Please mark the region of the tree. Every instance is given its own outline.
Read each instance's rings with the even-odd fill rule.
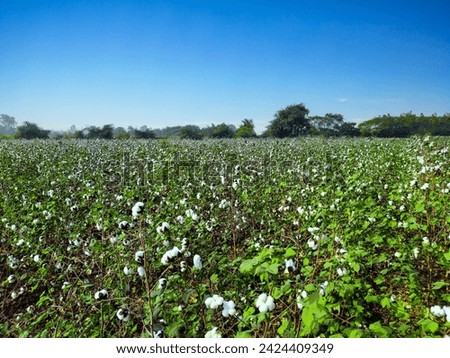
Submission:
[[[254,124],[252,119],[244,119],[241,126],[237,129],[236,134],[236,138],[248,138],[257,137],[256,133],[254,129]]]
[[[290,105],[280,110],[275,114],[274,118],[270,123],[268,127],[268,134],[277,138],[294,137],[301,135],[307,134],[311,126],[308,118],[309,110],[302,104],[296,104]]]
[[[186,139],[199,140],[203,138],[203,135],[202,131],[198,126],[194,125],[186,125],[181,129],[180,134],[180,138],[182,139]]]
[[[328,137],[333,136],[338,136],[340,127],[344,122],[343,116],[340,114],[336,114],[328,113],[324,116],[318,116],[310,117],[311,130],[312,134],[316,134]]]
[[[17,124],[15,118],[11,116],[5,114],[1,114],[0,117],[0,134],[10,135],[15,133],[17,126]]]
[[[135,129],[134,132],[134,137],[137,139],[152,139],[156,138],[156,136],[155,132],[151,130],[144,126],[145,127],[141,127],[141,129]]]
[[[48,138],[49,130],[44,130],[37,126],[37,124],[26,121],[22,125],[17,128],[17,136],[18,138],[27,139],[36,139],[34,138],[44,139]]]
[[[107,124],[102,127],[102,128],[94,126],[91,126],[87,128],[87,133],[86,137],[89,139],[113,139],[114,127],[112,124]]]
[[[221,124],[217,126],[215,126],[212,132],[211,137],[214,138],[233,138],[236,130],[234,126],[228,125],[224,123]]]
[[[341,136],[349,136],[351,137],[360,136],[360,130],[356,127],[356,123],[354,122],[345,122],[341,124],[338,129],[338,135]]]

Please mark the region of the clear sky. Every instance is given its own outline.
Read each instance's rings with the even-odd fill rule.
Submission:
[[[0,112],[14,116],[19,124],[25,121],[34,122],[46,129],[67,129],[74,123],[79,129],[91,125],[139,126],[146,125],[151,128],[189,124],[204,126],[224,122],[238,125],[245,118],[254,119],[258,133],[264,129],[277,111],[293,103],[304,103],[312,115],[339,113],[344,115],[345,120],[357,122],[388,113],[395,115],[410,111],[427,114],[450,112],[450,4],[446,1],[387,0],[371,1],[344,0],[338,1],[261,1],[241,0],[224,1],[78,0],[74,1],[0,0]]]

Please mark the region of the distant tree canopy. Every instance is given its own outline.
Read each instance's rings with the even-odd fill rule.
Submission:
[[[361,133],[356,126],[356,123],[352,122],[345,122],[344,117],[340,114],[336,114],[328,113],[324,116],[315,116],[309,118],[311,126],[310,133],[314,135],[318,135],[327,137],[346,136],[357,136]]]
[[[301,104],[296,104],[290,105],[282,109],[277,112],[267,128],[268,135],[278,138],[295,137],[307,134],[309,131],[311,126],[308,117],[309,111],[302,102]]]
[[[439,116],[435,114],[428,116],[421,114],[405,113],[398,116],[385,115],[376,117],[358,124],[344,121],[343,115],[335,113],[327,113],[323,116],[309,116],[309,112],[304,103],[290,105],[276,112],[273,119],[269,124],[265,132],[258,137],[265,138],[269,137],[282,138],[295,137],[306,135],[329,137],[356,136],[371,136],[385,138],[428,134],[433,135],[450,136],[450,113]],[[30,139],[36,138],[63,138],[94,139],[126,139],[130,138],[143,139],[166,138],[178,138],[194,140],[200,140],[204,138],[220,139],[225,138],[254,138],[258,136],[255,131],[255,126],[252,119],[243,119],[238,128],[231,124],[222,123],[218,125],[214,124],[201,128],[196,125],[174,126],[157,129],[150,129],[145,126],[138,128],[130,126],[126,129],[122,127],[115,128],[111,123],[102,127],[90,126],[78,131],[73,124],[67,132],[53,132],[39,128],[37,124],[26,121],[18,127],[14,117],[4,114],[0,114],[0,137],[7,135],[13,137]]]
[[[0,134],[9,135],[16,133],[17,125],[15,118],[11,116],[5,114],[1,114],[0,117]]]
[[[410,112],[402,114],[399,116],[383,115],[361,123],[357,126],[363,136],[373,136],[385,138],[392,137],[407,137],[413,135],[422,135],[426,134],[446,136],[450,136],[450,114],[446,114],[442,116],[433,115],[429,116],[425,116],[422,114],[418,116]]]
[[[26,121],[21,126],[17,127],[16,135],[18,138],[25,139],[47,139],[50,132],[49,130],[44,130],[37,126],[37,124]]]
[[[242,124],[237,130],[235,134],[236,138],[252,138],[257,137],[254,127],[254,124],[252,119],[243,119]]]
[[[182,128],[180,132],[180,138],[183,139],[187,139],[198,140],[203,139],[204,135],[202,131],[199,126],[193,125],[189,125],[182,127]]]
[[[224,138],[233,138],[235,134],[236,130],[234,126],[228,125],[224,123],[223,123],[216,126],[214,126],[211,134],[211,138],[219,138],[217,139]]]

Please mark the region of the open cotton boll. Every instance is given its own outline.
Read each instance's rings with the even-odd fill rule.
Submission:
[[[256,305],[260,312],[264,312],[271,311],[275,308],[275,305],[273,297],[264,293],[257,298]]]
[[[120,321],[121,320],[125,322],[128,322],[130,319],[130,315],[128,309],[124,308],[120,308],[117,312],[116,315]]]
[[[207,308],[216,309],[221,305],[222,305],[224,301],[223,297],[220,296],[216,294],[215,293],[212,297],[208,297],[205,301],[205,304]]]
[[[218,330],[218,327],[214,327],[213,329],[209,331],[205,334],[205,338],[221,338],[221,336],[220,332],[216,331]]]
[[[287,260],[285,260],[285,268],[284,273],[290,273],[295,271],[296,269],[296,267],[293,260],[291,259]]]
[[[108,297],[108,293],[107,290],[103,289],[101,290],[96,292],[94,296],[95,299],[97,300],[106,299]]]
[[[224,301],[223,304],[223,308],[222,315],[225,317],[233,316],[236,314],[235,303],[231,300],[229,301]]]
[[[135,252],[135,261],[139,263],[143,262],[144,256],[144,251],[140,251],[142,250]]]
[[[194,256],[193,261],[194,267],[198,269],[202,269],[202,264],[201,257],[197,254],[195,255]]]
[[[132,211],[132,215],[135,220],[143,210],[145,206],[146,205],[142,202],[138,202],[133,206]]]

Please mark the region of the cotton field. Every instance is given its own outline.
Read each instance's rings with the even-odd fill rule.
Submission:
[[[416,137],[408,139],[332,139],[171,141],[119,140],[106,141],[68,140],[0,141],[0,336],[7,337],[441,337],[450,335],[450,172],[449,140],[444,138]]]

